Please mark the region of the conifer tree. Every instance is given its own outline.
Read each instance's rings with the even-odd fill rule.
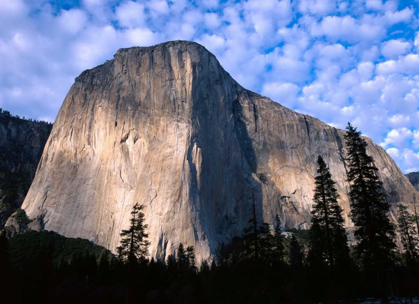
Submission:
[[[259,234],[258,240],[259,242],[258,247],[260,252],[259,255],[261,260],[269,264],[273,261],[274,255],[274,238],[271,232],[271,229],[269,224],[268,223],[264,223],[258,228]]]
[[[252,217],[249,221],[249,226],[244,229],[244,237],[247,257],[254,257],[257,261],[259,258],[259,242],[260,244],[259,235],[259,229],[257,221],[256,212],[256,208],[254,194],[253,194]]]
[[[139,206],[137,202],[133,207],[131,214],[132,216],[130,220],[130,226],[128,230],[122,230],[121,235],[121,245],[117,248],[118,252],[119,258],[124,261],[135,262],[144,260],[148,252],[149,241],[147,240],[148,236],[146,232],[147,226],[148,225],[144,224],[145,219],[144,214],[140,211],[144,209],[144,205]]]
[[[293,233],[290,244],[290,261],[291,267],[295,268],[299,268],[302,267],[303,263],[303,255],[301,247],[297,239]]]
[[[409,214],[406,207],[400,204],[398,207],[398,229],[400,233],[402,243],[405,251],[407,261],[410,265],[410,263],[418,261],[419,255],[419,245],[418,234],[416,230],[415,223],[414,219]]]
[[[277,213],[275,217],[274,236],[275,255],[277,261],[282,262],[284,261],[284,249],[285,247],[284,242],[284,237],[282,234],[282,225],[281,220],[278,214]]]
[[[181,243],[180,242],[177,252],[176,260],[178,264],[180,269],[184,269],[188,268],[189,261],[188,259],[187,252],[186,252],[183,244]]]
[[[197,271],[196,262],[196,258],[194,248],[194,246],[188,246],[186,250],[186,254],[188,261],[188,265],[191,270],[195,273]]]
[[[345,138],[348,152],[347,163],[348,168],[347,177],[350,184],[351,216],[355,226],[355,236],[358,242],[356,249],[361,259],[364,269],[373,271],[377,274],[391,266],[394,258],[394,251],[396,246],[394,240],[394,229],[389,219],[388,214],[390,207],[382,191],[382,185],[377,175],[378,170],[374,164],[373,158],[366,153],[367,142],[361,137],[361,133],[348,122],[347,131]]]
[[[311,263],[316,263],[325,265],[329,267],[332,271],[336,265],[343,266],[348,262],[349,256],[349,249],[347,243],[347,236],[343,225],[344,221],[342,214],[342,209],[339,205],[337,200],[339,196],[336,189],[335,184],[330,173],[329,169],[321,156],[319,156],[317,162],[318,164],[317,175],[315,183],[314,204],[312,212],[312,225],[310,231],[310,257]]]

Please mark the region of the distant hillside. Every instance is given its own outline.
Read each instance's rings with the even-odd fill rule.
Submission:
[[[419,189],[419,172],[412,172],[405,175],[407,176],[409,180],[418,191]]]
[[[43,150],[52,128],[52,124],[47,122],[30,120],[11,115],[9,111],[5,111],[0,108],[0,229],[3,227],[7,219],[15,210],[21,206],[34,177],[38,163],[42,154]]]
[[[30,267],[42,260],[49,260],[53,265],[57,266],[63,262],[68,262],[73,258],[81,256],[94,256],[98,261],[102,257],[106,258],[108,261],[113,258],[112,254],[103,247],[95,245],[86,239],[76,238],[67,238],[51,231],[45,231],[39,232],[32,231],[17,235],[9,240],[9,248],[11,261],[13,266],[19,269],[25,269]]]

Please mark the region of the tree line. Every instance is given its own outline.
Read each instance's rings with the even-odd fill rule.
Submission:
[[[21,120],[25,120],[26,121],[39,123],[48,125],[52,125],[52,123],[47,121],[33,119],[31,118],[20,117],[19,115],[13,115],[9,112],[11,111],[3,110],[1,107],[0,110],[0,116],[2,113],[5,117],[9,118],[13,118]]]
[[[397,207],[398,223],[392,223],[389,216],[390,209],[373,158],[367,154],[367,143],[356,128],[348,124],[345,138],[347,150],[346,166],[351,210],[349,216],[354,225],[355,242],[348,242],[348,236],[344,226],[345,221],[335,181],[325,160],[318,155],[310,230],[289,230],[285,232],[280,216],[276,214],[273,226],[258,220],[255,209],[258,202],[253,199],[251,215],[242,236],[234,237],[230,243],[220,245],[212,259],[196,261],[194,246],[180,243],[174,254],[163,260],[148,259],[149,240],[143,211],[144,206],[136,204],[132,209],[129,229],[122,231],[117,257],[111,259],[101,256],[79,255],[52,268],[48,260],[43,260],[35,265],[43,265],[44,288],[34,288],[40,282],[32,278],[33,284],[25,294],[36,295],[45,302],[128,303],[283,303],[338,302],[353,303],[377,299],[388,300],[392,297],[407,298],[417,297],[419,289],[419,223],[417,213],[407,206],[401,204]],[[19,270],[18,274],[28,280],[37,275],[36,271]],[[397,247],[397,231],[402,248]]]
[[[418,280],[419,246],[419,223],[417,213],[411,214],[406,206],[401,203],[398,207],[398,223],[397,228],[390,220],[389,215],[390,209],[373,159],[367,152],[367,143],[358,130],[349,123],[345,137],[347,152],[346,164],[347,168],[347,180],[350,186],[349,194],[351,207],[350,218],[354,225],[355,246],[349,247],[348,238],[344,225],[343,211],[338,202],[339,195],[328,166],[322,157],[318,156],[312,212],[311,227],[309,231],[309,242],[305,253],[294,234],[287,242],[282,232],[283,228],[280,217],[276,215],[273,233],[268,223],[258,223],[255,210],[256,203],[253,198],[252,215],[248,227],[244,229],[243,237],[234,244],[230,244],[231,249],[225,250],[223,243],[211,268],[205,260],[202,264],[206,271],[227,264],[227,268],[244,262],[253,263],[262,270],[262,264],[275,269],[287,266],[295,270],[305,267],[320,281],[313,281],[313,286],[319,285],[311,294],[317,300],[333,302],[349,297],[347,280],[342,280],[346,284],[338,284],[343,276],[353,277],[357,273],[362,276],[364,294],[368,296],[383,298],[400,295],[402,289],[405,295],[414,296],[413,292],[418,285],[404,287],[396,280],[397,276],[395,272],[404,266],[405,277]],[[144,232],[144,214],[134,217],[142,207],[135,206],[130,230],[122,232],[121,250],[125,253],[125,261],[137,260],[138,257],[131,254],[132,248],[144,259],[149,243],[143,240],[148,236]],[[178,260],[171,256],[168,260],[169,265],[178,263],[180,268],[187,266],[195,270],[195,262],[189,262],[182,243],[177,252]],[[403,248],[399,251],[396,243],[396,229],[398,230]],[[188,253],[194,257],[193,247],[188,247]],[[259,272],[256,268],[256,278]],[[138,231],[138,236],[133,231]]]

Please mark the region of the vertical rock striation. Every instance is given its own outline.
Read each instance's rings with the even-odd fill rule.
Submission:
[[[241,233],[251,214],[252,196],[256,198],[258,219],[272,223],[277,212],[287,227],[308,227],[312,202],[317,155],[322,155],[329,165],[341,196],[340,202],[346,215],[349,211],[348,188],[344,163],[345,149],[342,131],[329,126],[312,117],[294,112],[266,98],[242,88],[220,65],[216,58],[203,47],[196,43],[177,41],[150,47],[138,47],[119,50],[113,59],[100,66],[82,73],[76,80],[65,99],[39,165],[37,173],[23,206],[30,218],[42,218],[45,229],[55,231],[65,236],[86,238],[114,251],[119,243],[119,232],[128,226],[131,208],[136,203],[144,204],[151,244],[150,255],[164,258],[175,250],[180,242],[195,246],[197,258],[205,258],[214,253],[218,245]],[[399,202],[412,203],[416,200],[414,188],[383,149],[369,141],[369,152],[375,159],[389,200],[393,205]]]

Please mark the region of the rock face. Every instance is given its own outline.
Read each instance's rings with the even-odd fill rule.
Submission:
[[[407,176],[407,177],[414,187],[418,190],[419,190],[419,172],[412,172],[405,175]]]
[[[42,217],[46,229],[55,231],[67,237],[84,237],[114,251],[119,244],[119,233],[128,226],[131,208],[136,203],[144,204],[149,235],[151,255],[164,258],[176,249],[179,243],[195,246],[197,258],[205,258],[214,253],[219,244],[241,234],[250,217],[254,197],[258,219],[271,223],[278,213],[286,226],[308,228],[312,202],[317,155],[322,155],[329,165],[341,196],[340,201],[346,215],[349,211],[345,165],[344,131],[333,128],[312,117],[294,112],[269,99],[242,88],[220,65],[216,58],[203,47],[196,43],[176,41],[149,47],[138,47],[119,50],[113,59],[100,66],[82,73],[76,80],[64,101],[41,159],[36,176],[23,206],[30,218]],[[384,150],[369,140],[368,151],[374,158],[391,205],[401,202],[410,204],[416,201],[416,190]]]
[[[41,157],[46,142],[52,129],[52,125],[44,122],[30,121],[12,116],[6,111],[0,110],[0,230],[2,229],[7,219],[15,210],[21,206],[28,190],[35,175],[36,168]]]

